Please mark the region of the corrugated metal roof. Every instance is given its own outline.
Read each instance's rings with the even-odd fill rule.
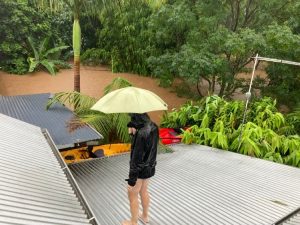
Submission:
[[[70,225],[85,225],[90,224],[83,208],[75,194],[73,189],[69,182],[58,161],[43,134],[40,128],[1,114],[0,115],[0,192],[0,224],[37,225],[49,224]]]
[[[298,209],[291,213],[291,215],[289,215],[284,218],[279,222],[275,224],[275,225],[279,224],[277,225],[299,225],[300,223],[300,206]]]
[[[295,215],[286,221],[287,222],[282,223],[282,225],[300,225],[300,213],[299,213]]]
[[[75,116],[70,110],[60,104],[56,104],[52,106],[49,110],[46,110],[46,106],[49,99],[50,94],[48,93],[46,94],[23,95],[17,96],[0,96],[0,113],[7,115],[42,128],[46,128],[49,132],[55,143],[59,149],[73,147],[75,143],[84,142],[103,138],[97,131],[86,125],[71,132],[70,132],[67,125],[70,120]]]
[[[150,191],[152,198],[150,218],[153,225],[271,225],[300,206],[300,170],[296,168],[221,150],[215,150],[209,147],[196,145],[177,145],[172,147],[176,152],[169,154],[159,155],[157,173],[153,178],[150,185]],[[115,225],[124,219],[129,218],[129,209],[126,191],[126,184],[124,180],[127,176],[129,163],[129,154],[115,157],[100,159],[96,159],[70,165],[70,169],[95,213],[100,223],[108,225]]]

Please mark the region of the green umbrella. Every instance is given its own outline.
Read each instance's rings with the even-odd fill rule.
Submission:
[[[162,99],[152,92],[148,90],[134,87],[126,87],[111,92],[101,98],[91,109],[99,111],[106,113],[143,113],[152,111],[167,110],[167,105]]]

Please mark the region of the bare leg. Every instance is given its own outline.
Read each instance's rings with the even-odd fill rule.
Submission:
[[[131,218],[131,220],[129,221],[124,221],[123,220],[122,225],[137,225],[138,221],[139,209],[138,195],[140,191],[142,184],[142,180],[140,179],[138,179],[135,186],[133,187],[128,186],[128,196],[130,204]]]
[[[149,222],[149,218],[148,214],[150,201],[150,198],[148,190],[149,179],[146,179],[142,181],[142,185],[140,190],[140,194],[142,206],[143,208],[143,212],[141,216],[142,220],[147,223]]]

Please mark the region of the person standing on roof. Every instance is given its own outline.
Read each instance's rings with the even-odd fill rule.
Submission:
[[[145,113],[141,114],[134,113],[130,114],[131,120],[128,124],[129,134],[133,134],[131,147],[129,178],[125,180],[128,182],[128,196],[130,204],[131,218],[130,220],[123,221],[121,225],[137,225],[139,220],[144,224],[149,223],[149,219],[148,212],[149,208],[150,198],[148,190],[149,178],[154,176],[155,172],[156,160],[158,143],[159,139],[159,134],[158,127],[155,123],[150,120],[149,116]],[[139,214],[139,205],[138,196],[140,195],[143,210],[142,214]]]

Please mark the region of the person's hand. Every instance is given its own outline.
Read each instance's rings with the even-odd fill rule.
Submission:
[[[129,127],[128,129],[128,133],[131,134],[135,135],[136,131],[136,129],[132,127]]]

